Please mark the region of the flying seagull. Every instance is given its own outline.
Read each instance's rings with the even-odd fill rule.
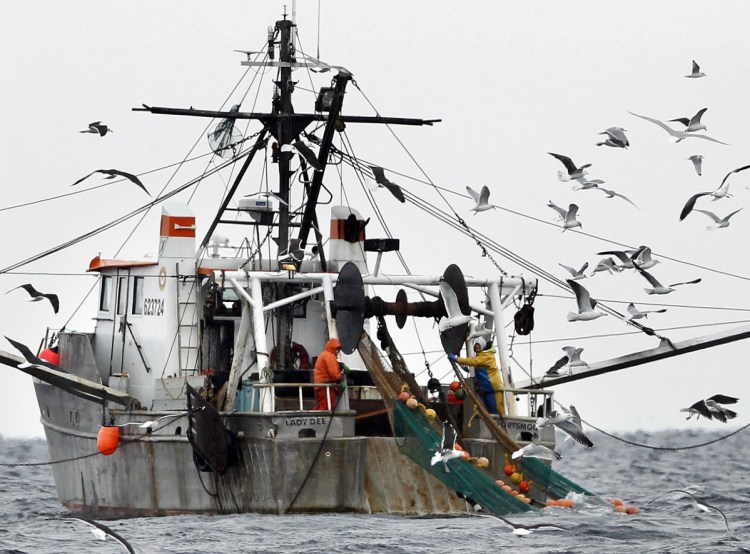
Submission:
[[[394,197],[402,203],[405,203],[405,198],[399,186],[386,178],[383,168],[376,166],[370,166],[377,184],[382,186],[389,190]]]
[[[652,259],[652,252],[650,248],[646,246],[642,246],[631,255],[631,261],[637,263],[643,269],[649,269],[658,263],[659,263],[659,259]]]
[[[8,291],[8,293],[19,288],[23,288],[31,297],[30,301],[34,302],[37,301],[41,301],[45,299],[49,300],[49,301],[52,306],[54,313],[58,313],[59,309],[59,300],[57,295],[52,293],[43,293],[38,291],[30,284],[23,284]]]
[[[695,208],[693,211],[702,213],[710,217],[714,222],[714,224],[707,227],[708,230],[713,230],[721,228],[729,227],[729,219],[735,214],[743,209],[742,207],[738,209],[721,218],[711,211],[699,209]]]
[[[27,367],[36,366],[41,366],[50,368],[60,370],[60,367],[43,360],[32,353],[29,347],[4,335],[4,337],[7,341],[22,354],[26,362],[19,365],[17,367],[22,369]]]
[[[596,186],[598,187],[592,187],[602,192],[606,195],[607,198],[612,198],[617,197],[621,198],[629,203],[638,209],[638,206],[634,202],[624,195],[617,192],[611,189],[607,189],[602,187]]]
[[[694,414],[698,420],[702,416],[708,419],[713,419],[713,416],[710,411],[704,400],[699,400],[690,406],[686,408],[681,408],[679,412],[685,412],[689,414],[686,420],[690,420]]]
[[[85,133],[98,134],[103,137],[109,132],[115,132],[106,125],[101,123],[101,121],[97,121],[88,124],[88,129],[79,131],[81,133]]]
[[[575,441],[587,447],[594,447],[593,443],[585,434],[582,429],[581,419],[575,407],[572,404],[569,411],[563,408],[563,412],[552,411],[547,418],[538,418],[535,425],[536,429],[541,429],[553,425],[560,429],[570,436]]]
[[[561,455],[555,451],[541,444],[531,443],[513,452],[511,456],[512,459],[516,459],[524,457],[531,458],[531,457],[549,460],[558,460],[563,459]]]
[[[566,355],[564,355],[554,363],[546,372],[544,377],[550,377],[559,376],[559,370],[567,364],[570,358]]]
[[[578,313],[570,312],[567,315],[567,321],[585,321],[592,320],[608,314],[594,310],[598,301],[591,299],[588,290],[579,283],[573,280],[569,279],[566,281],[573,291],[576,297],[578,309]]]
[[[705,400],[705,403],[714,418],[726,423],[728,419],[732,419],[736,417],[737,413],[722,406],[722,404],[734,404],[739,400],[733,397],[717,394]]]
[[[473,316],[462,314],[456,294],[450,285],[444,279],[439,284],[439,289],[447,316],[440,319],[438,326],[440,334],[451,328],[459,326],[474,320]]]
[[[695,154],[686,159],[690,160],[693,164],[696,172],[700,177],[702,174],[702,163],[704,156],[699,154]]]
[[[588,364],[579,358],[583,349],[584,348],[570,346],[566,346],[561,349],[566,353],[560,359],[556,361],[554,365],[545,373],[545,377],[559,376],[559,369],[567,365],[570,374],[572,374],[572,369],[575,367],[588,367]]]
[[[440,462],[444,464],[445,473],[450,473],[447,463],[449,460],[460,458],[464,456],[464,451],[455,449],[456,443],[456,431],[448,421],[443,421],[443,433],[440,448],[436,451],[431,459],[431,465],[433,466]]]
[[[682,123],[686,127],[684,132],[693,132],[701,130],[707,130],[706,126],[701,122],[701,118],[703,114],[707,111],[707,108],[703,108],[696,113],[692,118],[678,118],[667,121],[672,122],[677,122]]]
[[[616,264],[613,258],[607,257],[599,261],[597,265],[592,272],[591,276],[595,275],[598,272],[608,271],[610,274],[619,272],[623,270],[621,267]]]
[[[690,281],[671,284],[666,286],[661,284],[656,278],[647,271],[643,269],[634,260],[634,266],[647,281],[651,284],[653,288],[643,288],[647,294],[667,294],[674,291],[676,286],[688,284],[698,284],[703,279],[699,278]]]
[[[485,514],[479,513],[475,516],[488,518],[491,517],[500,520],[513,529],[513,534],[521,536],[529,535],[535,531],[566,531],[568,528],[553,524],[548,523],[526,524],[514,523],[506,518],[490,512],[491,513]]]
[[[475,202],[475,206],[470,211],[477,213],[491,209],[498,208],[494,204],[489,204],[488,200],[490,192],[488,186],[483,186],[480,193],[468,186],[465,187],[467,191]]]
[[[695,60],[692,60],[692,71],[690,75],[685,75],[686,78],[700,78],[706,76],[706,74],[702,72],[701,73],[700,67],[696,62]]]
[[[62,516],[63,518],[77,520],[81,521],[89,525],[94,536],[101,540],[106,540],[108,535],[120,543],[130,554],[135,554],[135,551],[126,539],[106,525],[84,516],[80,515],[67,514]]]
[[[699,138],[725,145],[728,144],[713,138],[707,135],[694,133],[690,133],[684,130],[680,131],[674,129],[665,123],[657,119],[633,113],[634,112],[627,112],[632,115],[653,123],[660,127],[665,131],[673,138],[675,139],[675,142],[679,142],[687,138]]]
[[[732,170],[726,174],[718,188],[713,191],[698,193],[690,197],[684,206],[680,214],[679,220],[682,222],[693,209],[697,199],[703,196],[712,196],[714,200],[730,196],[729,189],[729,182],[728,180],[730,176],[750,168],[750,164]]]
[[[570,203],[568,210],[566,210],[556,205],[552,201],[548,201],[547,206],[555,210],[559,215],[562,220],[562,225],[563,231],[577,227],[582,227],[582,224],[577,219],[578,205]]]
[[[302,140],[298,140],[290,145],[282,145],[280,149],[281,152],[289,152],[295,149],[300,153],[309,165],[317,171],[321,171],[322,167],[314,151]]]
[[[588,268],[589,264],[588,262],[585,262],[583,266],[578,270],[560,263],[557,265],[559,265],[566,270],[571,274],[571,280],[577,280],[581,279],[586,278],[584,271]]]
[[[626,130],[621,127],[611,127],[600,133],[606,135],[605,141],[597,142],[596,146],[606,145],[605,146],[628,149],[629,144],[628,138],[625,134]]]
[[[597,255],[612,256],[617,257],[621,262],[619,266],[617,266],[620,270],[625,269],[633,269],[633,264],[631,259],[627,252],[623,251],[603,251],[597,253]]]
[[[587,173],[586,169],[592,165],[590,164],[585,164],[579,167],[576,166],[569,157],[559,154],[549,152],[547,153],[562,162],[566,169],[566,172],[558,171],[558,177],[560,181],[565,182],[582,178]]]
[[[638,319],[647,318],[649,313],[663,313],[667,311],[667,309],[648,310],[642,311],[637,308],[633,302],[628,304],[627,309],[630,315],[628,316],[627,320],[633,320]]]
[[[718,513],[723,517],[727,533],[731,532],[730,530],[727,518],[723,511],[716,507],[702,500],[699,500],[694,494],[682,489],[674,489],[664,493],[649,501],[648,504],[666,495],[678,492],[687,495],[691,497],[695,503],[695,506],[702,511],[708,513],[712,510]]]
[[[150,194],[138,177],[133,174],[114,169],[98,169],[81,178],[72,184],[71,186],[75,186],[95,173],[101,173],[107,175],[106,179],[113,179],[117,176],[123,177],[129,180],[141,188],[150,196]]]

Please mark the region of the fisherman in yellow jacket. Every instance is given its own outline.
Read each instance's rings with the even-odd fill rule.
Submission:
[[[504,414],[503,384],[501,375],[496,362],[494,347],[486,348],[486,342],[484,338],[480,337],[473,342],[473,348],[476,355],[468,358],[462,358],[450,353],[447,357],[461,365],[475,366],[476,389],[484,401],[489,413],[495,413]]]

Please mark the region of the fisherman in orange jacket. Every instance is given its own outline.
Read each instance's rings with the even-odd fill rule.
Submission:
[[[319,356],[314,367],[314,384],[323,384],[338,383],[340,387],[315,387],[314,390],[317,403],[313,409],[329,411],[336,406],[338,397],[346,387],[346,383],[345,374],[349,372],[349,368],[345,364],[341,364],[337,359],[337,355],[341,349],[341,344],[338,339],[334,338],[327,341],[324,351]],[[329,395],[331,403],[329,405]]]

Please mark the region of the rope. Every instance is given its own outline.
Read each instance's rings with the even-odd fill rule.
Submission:
[[[635,442],[611,434],[593,425],[587,421],[582,420],[582,422],[599,432],[609,437],[629,445],[655,450],[670,451],[680,451],[698,448],[714,444],[723,440],[725,440],[745,430],[750,426],[750,422],[736,430],[716,439],[703,443],[679,447],[669,447],[649,445]]]

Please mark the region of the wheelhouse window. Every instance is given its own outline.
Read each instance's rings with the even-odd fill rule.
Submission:
[[[101,276],[101,283],[99,305],[99,310],[102,311],[109,312],[111,307],[112,287],[112,276]]]
[[[144,276],[134,277],[133,284],[133,291],[132,314],[139,315],[143,314],[144,298]]]
[[[127,304],[127,277],[120,277],[118,281],[117,300],[117,315],[122,315],[125,313]]]

